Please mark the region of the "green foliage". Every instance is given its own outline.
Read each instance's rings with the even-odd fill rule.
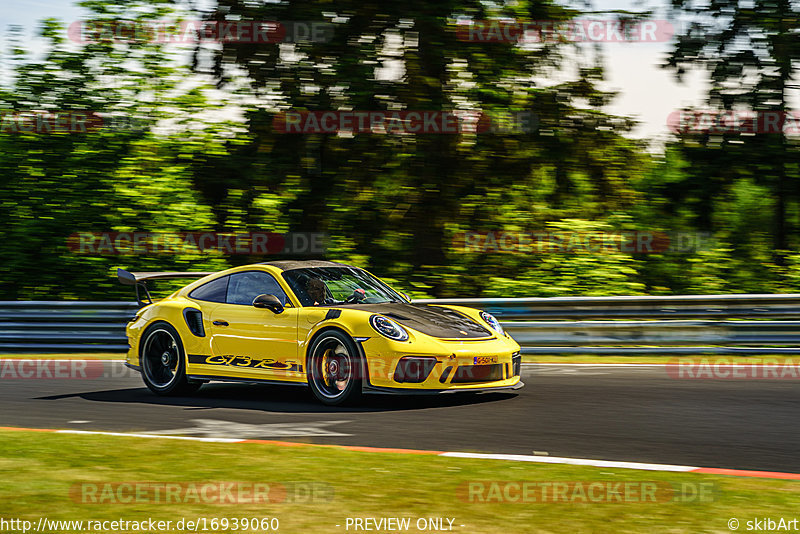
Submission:
[[[701,2],[694,0],[674,0],[673,5],[691,16],[665,64],[681,79],[688,69],[701,68],[708,71],[710,87],[707,97],[708,107],[716,111],[744,110],[758,113],[791,114],[792,93],[797,90],[795,65],[800,58],[800,42],[797,38],[800,16],[797,3],[790,0]],[[800,247],[798,236],[800,197],[795,184],[800,177],[797,164],[798,154],[797,140],[786,135],[786,131],[768,132],[762,127],[755,135],[741,135],[738,131],[723,134],[691,133],[680,135],[675,146],[691,164],[678,184],[680,192],[673,197],[673,202],[693,205],[697,224],[707,230],[716,232],[731,222],[730,217],[716,217],[719,197],[742,194],[741,182],[760,186],[765,195],[759,206],[759,221],[752,221],[759,231],[767,231],[772,239],[772,254],[779,265],[786,265],[786,251]],[[739,220],[732,223],[736,231],[746,231]],[[747,199],[735,209],[746,206]],[[733,240],[741,241],[741,235]]]
[[[787,235],[785,252],[775,255],[776,212],[797,218],[796,188],[786,192],[784,182],[798,173],[786,154],[795,149],[766,139],[749,146],[683,138],[667,147],[664,155],[651,155],[646,144],[624,137],[634,123],[603,111],[615,95],[601,90],[604,68],[591,51],[563,42],[531,47],[458,41],[452,24],[458,18],[566,19],[578,14],[552,2],[485,3],[468,1],[408,4],[287,0],[276,4],[219,0],[209,13],[184,12],[173,2],[150,0],[86,0],[80,3],[94,19],[146,21],[184,18],[329,21],[336,28],[330,42],[300,42],[292,45],[198,44],[193,51],[142,39],[71,44],[58,21],[44,20],[41,33],[49,42],[43,59],[34,61],[12,39],[13,79],[0,89],[0,110],[93,111],[104,115],[107,127],[80,133],[0,132],[0,213],[6,232],[0,243],[0,299],[131,299],[113,276],[116,266],[136,270],[212,270],[271,258],[214,254],[80,255],[67,248],[68,237],[79,232],[296,231],[329,233],[328,258],[360,264],[413,296],[529,296],[760,292],[800,290],[800,256],[789,248],[797,236]],[[490,115],[533,111],[539,120],[536,131],[485,135],[280,134],[271,126],[276,112],[290,108],[316,110],[482,110]],[[634,254],[617,250],[540,253],[462,250],[453,239],[462,232],[557,232],[580,235],[633,231],[707,233],[713,238],[704,249],[684,253]],[[401,65],[393,75],[378,75],[376,66]],[[780,156],[782,174],[772,172],[775,149]],[[688,61],[686,53],[674,65]]]

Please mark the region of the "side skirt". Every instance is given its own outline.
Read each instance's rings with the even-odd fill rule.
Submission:
[[[309,385],[305,382],[296,382],[273,380],[264,379],[242,378],[229,377],[210,375],[187,375],[187,380],[204,381],[227,382],[240,383],[263,384],[276,385],[280,385],[284,386],[289,385],[307,387]]]

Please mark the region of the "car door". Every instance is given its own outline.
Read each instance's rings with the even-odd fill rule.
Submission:
[[[305,381],[304,364],[298,357],[297,325],[298,308],[293,307],[284,290],[273,276],[263,271],[244,271],[230,275],[228,284],[226,301],[215,307],[211,312],[212,358],[207,361],[222,371],[222,376],[299,381]],[[253,307],[252,302],[260,294],[271,294],[276,296],[284,306],[284,310],[277,314],[268,309]]]

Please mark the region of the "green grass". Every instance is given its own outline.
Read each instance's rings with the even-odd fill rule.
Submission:
[[[672,363],[683,360],[688,361],[695,361],[699,358],[703,357],[708,358],[713,358],[713,356],[673,356],[669,355],[657,356],[642,355],[626,356],[601,356],[588,354],[584,355],[576,354],[578,355],[523,355],[523,362],[528,363],[629,363],[662,364],[668,362]]]
[[[290,447],[261,444],[222,444],[120,437],[57,434],[22,431],[0,431],[0,514],[2,518],[100,520],[133,520],[150,518],[176,521],[183,517],[279,517],[281,533],[344,532],[347,517],[455,517],[456,533],[594,532],[728,532],[727,519],[737,517],[742,523],[751,518],[794,516],[800,496],[800,484],[791,481],[508,462],[366,452],[311,446]],[[323,501],[262,504],[84,504],[70,498],[70,488],[79,483],[135,482],[240,482],[285,484],[293,482],[327,484],[334,496]],[[715,485],[714,501],[699,503],[504,503],[469,503],[460,498],[459,487],[470,481],[505,481],[608,481],[617,482],[654,481],[674,484],[703,482]]]

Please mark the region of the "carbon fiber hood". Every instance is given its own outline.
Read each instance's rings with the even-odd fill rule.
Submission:
[[[402,325],[430,336],[445,339],[469,339],[490,337],[493,332],[464,315],[448,308],[424,304],[396,303],[349,305],[341,307],[366,311],[372,313],[384,315]]]

